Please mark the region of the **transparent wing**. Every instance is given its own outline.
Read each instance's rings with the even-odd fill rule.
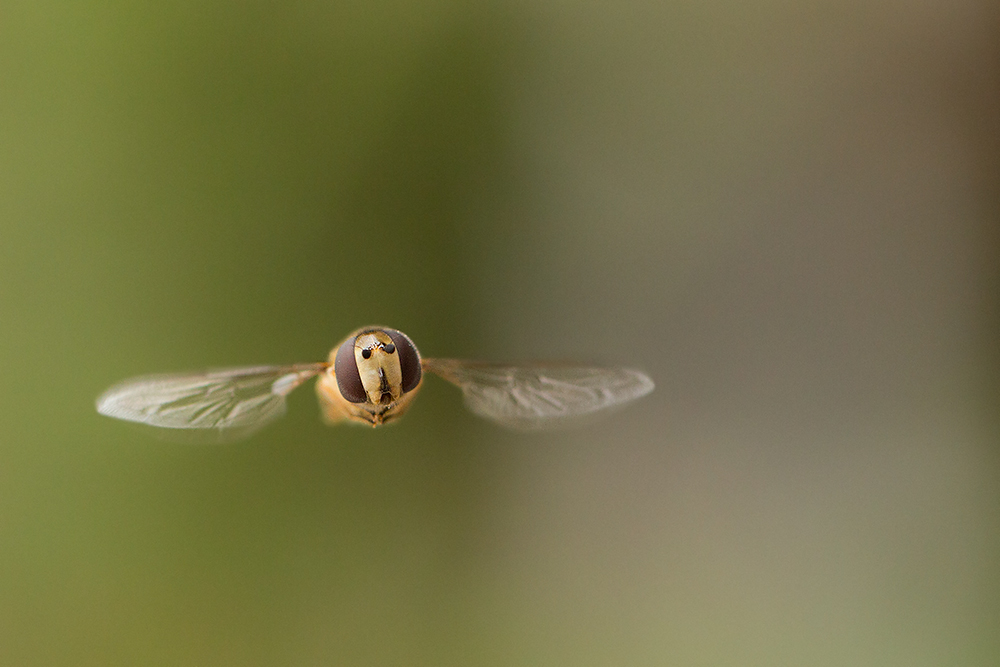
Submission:
[[[654,382],[642,372],[631,369],[536,364],[532,365],[498,365],[447,359],[423,359],[423,368],[461,387],[467,407],[476,414],[505,426],[522,429],[552,428],[569,424],[576,418],[601,410],[620,405],[645,395],[653,390]]]
[[[132,378],[110,388],[96,402],[97,412],[107,416],[168,429],[214,429],[226,439],[245,437],[285,413],[285,397],[303,382],[323,371],[326,363],[286,366],[269,366],[223,369],[197,373],[173,374]]]

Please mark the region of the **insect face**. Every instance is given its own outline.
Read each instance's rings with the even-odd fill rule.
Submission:
[[[379,327],[360,330],[348,337],[331,355],[332,367],[317,387],[323,401],[326,420],[332,422],[342,418],[374,424],[382,423],[402,414],[420,383],[422,373],[419,354],[408,337],[396,330]],[[336,391],[331,385],[330,379],[336,382]]]

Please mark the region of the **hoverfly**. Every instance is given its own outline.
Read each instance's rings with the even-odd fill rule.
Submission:
[[[110,388],[96,402],[97,411],[103,415],[166,429],[213,430],[225,439],[244,438],[285,413],[285,396],[304,382],[318,375],[316,390],[325,423],[355,422],[375,427],[394,421],[406,412],[422,385],[425,372],[433,373],[458,386],[463,392],[466,406],[474,413],[509,428],[536,429],[562,425],[584,415],[631,401],[651,392],[655,384],[640,370],[549,364],[506,365],[449,359],[422,358],[410,338],[396,329],[374,326],[357,330],[331,351],[326,362],[280,366],[257,366],[132,378]]]

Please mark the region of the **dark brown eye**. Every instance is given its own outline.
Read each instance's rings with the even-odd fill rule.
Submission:
[[[383,350],[388,354],[392,354],[396,351],[394,350],[396,349],[394,345],[390,343],[390,344],[383,346]]]
[[[368,399],[361,380],[354,352],[355,338],[350,338],[341,345],[335,357],[334,372],[340,392],[345,399],[353,403],[365,403]]]
[[[399,353],[399,360],[401,369],[402,391],[407,392],[413,390],[420,382],[422,373],[421,368],[420,356],[411,340],[404,333],[391,329],[384,329],[385,333],[391,338],[395,348]]]
[[[368,359],[370,358],[372,353],[371,349],[367,348],[363,348],[365,349],[362,349],[361,354],[364,359]]]

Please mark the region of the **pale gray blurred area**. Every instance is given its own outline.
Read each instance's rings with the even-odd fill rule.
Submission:
[[[494,354],[575,355],[601,350],[615,362],[642,363],[658,384],[657,391],[617,421],[540,446],[520,448],[519,480],[500,492],[523,511],[503,515],[497,606],[534,646],[574,654],[580,664],[845,665],[986,665],[998,659],[1000,592],[996,375],[998,158],[1000,125],[997,10],[988,3],[714,4],[624,3],[614,13],[601,5],[533,4],[537,66],[515,92],[526,204],[509,218],[532,221],[518,246],[501,256],[474,257],[507,277],[484,303]]]

